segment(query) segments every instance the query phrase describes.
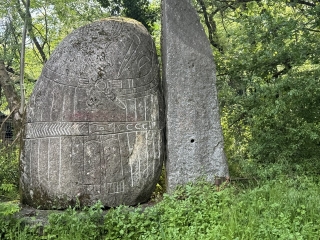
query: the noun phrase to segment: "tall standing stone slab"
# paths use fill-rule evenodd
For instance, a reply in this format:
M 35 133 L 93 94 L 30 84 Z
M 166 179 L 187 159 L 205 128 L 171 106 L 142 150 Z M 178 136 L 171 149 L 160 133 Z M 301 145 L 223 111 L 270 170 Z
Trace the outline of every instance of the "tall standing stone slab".
M 217 94 L 215 83 L 215 67 L 211 47 L 195 10 L 189 0 L 162 0 L 162 53 L 164 89 L 166 105 L 166 122 L 167 156 L 166 165 L 168 190 L 171 191 L 178 185 L 182 185 L 201 177 L 205 177 L 209 181 L 213 182 L 216 177 L 224 177 L 228 176 L 228 170 L 224 150 L 223 137 L 220 122 Z
M 22 148 L 21 161 L 22 169 L 21 180 L 22 202 L 32 206 L 46 209 L 55 208 L 64 208 L 75 203 L 78 199 L 82 205 L 92 205 L 99 199 L 104 206 L 133 205 L 149 200 L 161 173 L 163 154 L 163 107 L 158 64 L 155 46 L 151 37 L 143 25 L 133 20 L 122 18 L 111 18 L 92 23 L 76 30 L 66 37 L 55 50 L 46 64 L 32 94 L 27 111 L 25 135 Z

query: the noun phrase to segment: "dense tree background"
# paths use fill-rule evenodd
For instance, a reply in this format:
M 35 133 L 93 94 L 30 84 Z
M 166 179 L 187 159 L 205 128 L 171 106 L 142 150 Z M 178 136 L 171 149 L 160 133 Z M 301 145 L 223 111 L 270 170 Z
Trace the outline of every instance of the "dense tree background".
M 154 29 L 154 23 L 156 22 L 160 12 L 159 5 L 151 4 L 149 0 L 134 0 L 136 1 L 128 0 L 97 0 L 101 5 L 103 7 L 108 9 L 112 16 L 123 16 L 135 19 L 139 21 L 152 33 Z
M 223 1 L 197 0 L 195 2 L 208 32 L 209 39 L 212 44 L 217 66 L 219 97 L 221 105 L 222 121 L 226 144 L 226 149 L 230 166 L 234 174 L 241 175 L 257 174 L 272 177 L 281 174 L 287 174 L 304 171 L 311 174 L 319 173 L 320 129 L 319 121 L 320 113 L 320 64 L 320 53 L 318 47 L 320 43 L 320 1 L 276 0 L 271 1 L 265 0 L 255 1 L 245 0 Z
M 205 28 L 215 57 L 221 114 L 221 120 L 224 132 L 226 151 L 232 176 L 248 176 L 272 177 L 283 174 L 302 173 L 314 174 L 320 172 L 320 164 L 318 160 L 320 153 L 320 77 L 320 1 L 278 0 L 229 0 L 193 0 Z M 59 42 L 75 28 L 98 19 L 113 15 L 120 15 L 134 18 L 142 22 L 153 35 L 158 49 L 160 49 L 160 0 L 151 1 L 143 0 L 134 1 L 128 0 L 32 0 L 29 11 L 26 11 L 25 0 L 3 0 L 0 9 L 0 111 L 13 117 L 20 104 L 19 74 L 22 27 L 26 16 L 28 33 L 26 46 L 25 85 L 27 96 L 31 94 L 33 86 L 40 74 L 43 65 Z

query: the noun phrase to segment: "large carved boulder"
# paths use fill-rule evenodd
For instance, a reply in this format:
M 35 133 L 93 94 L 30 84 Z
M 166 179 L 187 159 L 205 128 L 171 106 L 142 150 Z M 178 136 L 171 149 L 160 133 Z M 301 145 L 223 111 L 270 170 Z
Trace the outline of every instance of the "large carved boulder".
M 92 205 L 99 199 L 105 206 L 134 205 L 148 200 L 154 189 L 161 172 L 163 155 L 163 107 L 156 50 L 152 38 L 142 24 L 130 19 L 122 18 L 111 18 L 92 23 L 76 30 L 66 37 L 55 50 L 44 67 L 41 76 L 37 82 L 27 108 L 25 136 L 24 135 L 21 157 L 22 172 L 21 178 L 22 202 L 41 209 L 62 208 L 75 204 L 77 200 L 83 205 Z

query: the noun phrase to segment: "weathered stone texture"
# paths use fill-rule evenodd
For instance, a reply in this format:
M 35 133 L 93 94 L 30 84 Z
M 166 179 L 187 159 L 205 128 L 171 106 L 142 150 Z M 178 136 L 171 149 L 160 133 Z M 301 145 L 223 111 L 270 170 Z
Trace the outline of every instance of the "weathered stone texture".
M 66 37 L 55 50 L 46 64 L 32 94 L 27 111 L 25 135 L 21 157 L 22 171 L 21 180 L 22 202 L 35 207 L 46 208 L 63 208 L 75 203 L 78 197 L 82 205 L 91 205 L 100 199 L 105 206 L 133 205 L 146 201 L 151 195 L 161 172 L 163 153 L 162 113 L 163 113 L 162 95 L 160 91 L 159 69 L 155 47 L 151 37 L 143 25 L 133 20 L 122 18 L 111 18 L 92 23 L 76 30 Z
M 215 67 L 211 47 L 204 31 L 200 23 L 198 15 L 189 0 L 163 0 L 162 7 L 163 14 L 162 21 L 162 50 L 164 90 L 166 102 L 166 112 L 167 156 L 166 165 L 168 190 L 171 191 L 178 185 L 182 185 L 190 181 L 194 181 L 198 178 L 203 177 L 209 181 L 213 182 L 215 177 L 224 177 L 228 176 L 228 170 L 225 155 L 223 149 L 224 146 L 219 114 L 216 86 L 215 85 Z

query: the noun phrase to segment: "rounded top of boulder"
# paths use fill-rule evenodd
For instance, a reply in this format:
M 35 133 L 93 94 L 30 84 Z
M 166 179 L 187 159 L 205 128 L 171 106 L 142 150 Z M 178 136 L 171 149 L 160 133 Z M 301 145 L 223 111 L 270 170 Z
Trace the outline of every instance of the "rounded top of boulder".
M 144 25 L 140 22 L 134 19 L 125 17 L 118 17 L 114 16 L 112 17 L 105 18 L 98 20 L 97 21 L 97 22 L 112 21 L 114 21 L 126 23 L 131 23 L 139 27 L 142 27 L 146 32 L 147 30 Z
M 54 81 L 68 86 L 81 87 L 86 87 L 93 84 L 99 86 L 111 81 L 120 85 L 125 81 L 132 79 L 140 86 L 147 84 L 154 79 L 158 73 L 158 68 L 153 66 L 157 63 L 154 43 L 151 36 L 143 25 L 139 22 L 133 19 L 120 17 L 105 18 L 76 29 L 61 42 L 50 57 L 42 72 L 42 76 Z M 132 91 L 121 91 L 120 95 L 125 94 Z M 134 83 L 130 88 L 138 86 Z

